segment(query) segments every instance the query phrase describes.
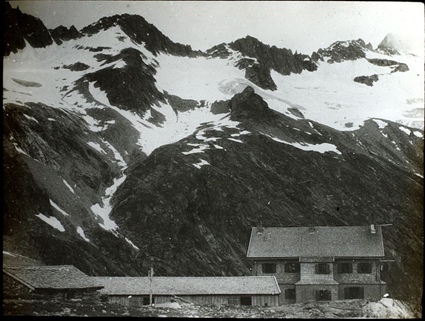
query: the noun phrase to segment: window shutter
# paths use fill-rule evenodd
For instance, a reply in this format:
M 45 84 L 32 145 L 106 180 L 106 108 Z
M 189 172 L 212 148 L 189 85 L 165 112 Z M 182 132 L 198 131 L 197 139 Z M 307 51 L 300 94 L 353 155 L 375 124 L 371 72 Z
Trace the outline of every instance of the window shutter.
M 362 287 L 359 288 L 360 292 L 359 290 L 360 299 L 364 299 L 364 288 Z
M 349 273 L 353 273 L 353 267 L 352 263 L 348 263 L 349 265 Z
M 326 273 L 329 274 L 330 274 L 330 264 L 326 264 Z
M 344 298 L 346 299 L 350 299 L 349 292 L 349 288 L 347 287 L 345 288 L 344 289 Z
M 316 301 L 319 301 L 320 299 L 320 292 L 321 291 L 317 290 L 315 292 Z
M 319 272 L 319 266 L 317 263 L 315 266 L 315 273 L 318 274 Z

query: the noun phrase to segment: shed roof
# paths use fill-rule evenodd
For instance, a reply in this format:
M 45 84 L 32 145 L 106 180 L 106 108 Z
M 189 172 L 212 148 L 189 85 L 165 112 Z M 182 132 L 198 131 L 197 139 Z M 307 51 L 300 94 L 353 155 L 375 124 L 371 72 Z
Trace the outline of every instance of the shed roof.
M 152 295 L 215 295 L 264 294 L 280 294 L 280 289 L 274 276 L 238 276 L 234 277 L 153 277 L 152 282 Z M 150 281 L 148 277 L 94 277 L 98 282 L 105 285 L 101 292 L 111 295 L 150 295 Z
M 316 227 L 265 227 L 260 235 L 257 231 L 257 227 L 252 228 L 250 242 L 247 254 L 247 258 L 288 258 L 311 257 L 384 257 L 384 251 L 381 227 L 377 225 L 375 234 L 371 234 L 369 226 L 341 226 L 337 227 L 325 226 L 320 226 Z
M 63 289 L 77 289 L 102 288 L 103 286 L 72 265 L 63 265 L 59 266 L 38 266 L 16 267 L 4 267 L 2 271 L 19 282 L 32 289 L 54 289 L 58 290 Z

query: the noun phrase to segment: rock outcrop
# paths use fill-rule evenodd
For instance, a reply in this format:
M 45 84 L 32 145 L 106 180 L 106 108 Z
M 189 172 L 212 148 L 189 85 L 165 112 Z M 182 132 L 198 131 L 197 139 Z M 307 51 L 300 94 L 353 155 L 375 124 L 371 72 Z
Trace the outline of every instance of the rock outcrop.
M 4 2 L 3 6 L 4 10 L 3 15 L 4 23 L 3 21 L 4 31 L 4 41 L 3 56 L 8 56 L 11 52 L 15 53 L 26 46 L 25 41 L 27 41 L 33 48 L 42 48 L 51 45 L 53 42 L 52 38 L 48 30 L 40 19 L 27 14 L 22 13 L 19 8 L 13 9 L 8 2 Z

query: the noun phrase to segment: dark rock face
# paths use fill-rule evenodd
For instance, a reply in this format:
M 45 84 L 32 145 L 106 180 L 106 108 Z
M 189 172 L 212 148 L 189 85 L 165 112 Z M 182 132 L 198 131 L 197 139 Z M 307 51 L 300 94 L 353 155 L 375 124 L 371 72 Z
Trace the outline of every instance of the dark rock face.
M 254 120 L 269 119 L 273 119 L 275 112 L 271 110 L 261 96 L 257 95 L 252 87 L 248 86 L 242 93 L 237 94 L 230 100 L 229 105 L 231 112 L 231 119 L 236 120 Z
M 365 43 L 361 38 L 357 40 L 345 41 L 337 41 L 332 44 L 327 48 L 318 50 L 316 55 L 311 59 L 314 61 L 323 60 L 323 58 L 328 58 L 328 63 L 341 62 L 347 60 L 354 60 L 366 57 L 365 50 L 370 50 L 370 46 Z
M 292 113 L 293 115 L 297 117 L 305 119 L 304 118 L 304 116 L 301 111 L 296 108 L 292 107 L 287 109 L 289 110 L 288 111 Z
M 50 31 L 51 35 L 55 42 L 59 45 L 63 43 L 63 41 L 68 41 L 72 39 L 77 39 L 82 37 L 82 34 L 74 27 L 76 26 L 71 26 L 69 29 L 63 26 L 60 26 Z
M 303 63 L 305 58 L 309 59 L 310 56 L 296 53 L 294 55 L 291 50 L 274 46 L 271 47 L 262 43 L 257 39 L 248 35 L 247 37 L 239 39 L 229 44 L 229 47 L 240 52 L 244 55 L 257 59 L 259 63 L 266 68 L 273 69 L 283 75 L 288 75 L 292 73 L 300 73 L 305 69 Z M 312 62 L 311 69 L 317 70 L 315 69 Z
M 77 63 L 69 65 L 64 65 L 62 68 L 68 69 L 72 71 L 82 71 L 86 70 L 90 68 L 91 67 L 83 63 L 79 62 L 77 62 Z
M 118 249 L 129 259 L 131 252 L 126 242 L 117 238 L 100 227 L 88 204 L 99 202 L 105 188 L 111 185 L 119 170 L 116 164 L 87 144 L 88 140 L 101 143 L 93 134 L 86 131 L 86 125 L 78 116 L 40 104 L 30 104 L 22 106 L 8 104 L 4 115 L 3 132 L 8 138 L 4 143 L 4 157 L 3 161 L 4 184 L 8 187 L 4 197 L 3 226 L 3 242 L 11 249 L 17 248 L 19 252 L 40 260 L 46 264 L 71 264 L 91 275 L 128 275 L 127 270 L 134 275 L 134 268 L 124 268 L 123 264 L 115 261 L 112 257 Z M 111 141 L 120 150 L 121 146 L 131 151 L 130 147 L 135 145 L 131 125 L 120 129 L 119 140 L 113 140 L 113 126 L 104 133 L 104 139 Z M 65 229 L 62 233 L 35 216 L 40 213 L 48 217 L 56 217 Z M 51 205 L 51 199 L 70 215 L 65 216 L 55 211 Z M 84 241 L 76 231 L 77 226 L 83 228 L 91 242 Z M 64 185 L 64 179 L 75 189 L 73 193 Z M 24 114 L 33 116 L 37 121 L 27 119 Z M 16 147 L 26 153 L 26 156 L 17 151 Z
M 95 87 L 98 87 L 105 92 L 110 103 L 112 105 L 125 110 L 130 110 L 142 115 L 149 109 L 151 105 L 159 101 L 164 101 L 164 95 L 156 89 L 154 75 L 156 71 L 152 66 L 145 64 L 142 58 L 143 53 L 133 48 L 128 48 L 122 50 L 118 55 L 112 56 L 103 55 L 98 57 L 105 65 L 122 59 L 127 64 L 122 68 L 114 68 L 114 66 L 104 68 L 92 73 L 87 74 L 76 82 L 77 86 L 74 90 L 78 90 L 81 92 L 87 92 L 88 88 L 88 82 L 95 82 Z M 164 121 L 164 116 L 154 110 L 151 110 L 155 122 L 160 123 Z
M 5 32 L 4 33 L 4 41 L 3 56 L 7 56 L 12 52 L 16 53 L 19 50 L 25 48 L 25 40 L 27 40 L 30 45 L 35 48 L 42 48 L 51 45 L 53 42 L 52 38 L 47 28 L 46 28 L 41 20 L 30 15 L 22 13 L 18 8 L 14 10 L 8 2 L 4 2 L 3 6 L 4 10 L 3 17 L 4 21 L 3 24 Z
M 381 59 L 367 59 L 367 61 L 375 65 L 380 66 L 388 66 L 393 68 L 392 72 L 405 72 L 409 70 L 408 66 L 407 64 L 398 62 L 393 60 Z
M 245 77 L 246 79 L 251 81 L 259 86 L 264 89 L 274 90 L 278 89 L 272 78 L 270 74 L 270 70 L 266 67 L 258 64 L 255 64 L 245 69 Z
M 214 58 L 218 57 L 223 58 L 223 59 L 228 57 L 230 54 L 230 53 L 226 48 L 226 44 L 222 43 L 222 44 L 217 45 L 207 50 L 206 49 L 206 54 Z
M 164 92 L 164 96 L 168 101 L 170 105 L 175 111 L 184 112 L 191 110 L 197 107 L 201 107 L 204 105 L 203 104 L 195 100 L 187 99 L 183 99 L 175 95 L 171 95 L 166 92 Z
M 251 58 L 243 58 L 237 61 L 235 65 L 241 69 L 245 69 L 245 78 L 251 81 L 255 84 L 264 89 L 273 90 L 277 89 L 275 84 L 270 74 L 271 69 L 283 75 L 288 75 L 292 73 L 300 73 L 304 70 L 311 71 L 317 70 L 317 65 L 311 60 L 309 56 L 297 53 L 293 54 L 292 51 L 284 48 L 280 49 L 275 46 L 271 47 L 262 43 L 257 39 L 251 36 L 247 36 L 227 45 L 231 49 L 239 52 L 246 57 Z M 226 48 L 226 44 L 220 44 L 207 50 L 206 54 L 213 57 L 227 58 L 230 54 L 229 50 Z
M 377 74 L 373 74 L 375 75 L 367 76 L 359 76 L 354 78 L 354 81 L 360 83 L 366 84 L 368 86 L 373 86 L 373 83 L 379 80 L 379 78 Z
M 211 106 L 211 112 L 214 114 L 219 114 L 226 113 L 230 112 L 230 108 L 229 104 L 230 100 L 225 100 L 227 101 L 215 101 Z
M 367 61 L 375 65 L 380 66 L 391 66 L 400 64 L 399 62 L 391 60 L 383 59 L 367 59 Z
M 179 56 L 186 56 L 200 54 L 192 51 L 190 45 L 183 45 L 172 41 L 158 30 L 154 25 L 148 23 L 143 17 L 136 15 L 122 14 L 124 15 L 116 15 L 109 17 L 105 17 L 94 23 L 82 29 L 80 33 L 84 34 L 91 35 L 110 28 L 116 25 L 118 25 L 123 31 L 129 37 L 138 44 L 145 43 L 146 49 L 150 51 L 155 55 L 160 52 L 164 52 Z
M 394 69 L 392 72 L 404 72 L 409 71 L 409 68 L 407 64 L 403 63 L 399 63 L 397 67 L 395 68 Z

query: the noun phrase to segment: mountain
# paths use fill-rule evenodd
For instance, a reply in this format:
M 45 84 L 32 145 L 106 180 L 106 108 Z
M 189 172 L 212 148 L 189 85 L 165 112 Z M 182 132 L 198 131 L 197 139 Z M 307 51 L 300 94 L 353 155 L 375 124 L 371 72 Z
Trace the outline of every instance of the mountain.
M 3 24 L 5 32 L 4 35 L 4 40 L 3 55 L 7 57 L 11 52 L 15 53 L 19 50 L 25 48 L 27 41 L 33 48 L 42 48 L 51 45 L 53 41 L 49 32 L 41 20 L 30 15 L 22 13 L 18 8 L 13 10 L 9 3 L 5 2 L 3 6 L 4 10 L 3 14 L 4 20 Z
M 104 18 L 80 30 L 60 27 L 49 31 L 40 20 L 13 9 L 5 3 L 6 39 L 14 39 L 4 52 L 3 103 L 3 165 L 5 196 L 3 215 L 3 239 L 5 251 L 22 255 L 47 264 L 71 264 L 90 275 L 145 275 L 153 263 L 156 275 L 242 275 L 251 273 L 245 257 L 251 228 L 259 223 L 269 226 L 393 224 L 383 228 L 386 254 L 395 261 L 385 276 L 391 296 L 417 302 L 422 292 L 423 240 L 423 135 L 423 58 L 402 54 L 389 56 L 358 40 L 339 42 L 315 52 L 311 56 L 264 44 L 250 36 L 216 46 L 204 52 L 194 51 L 188 46 L 174 42 L 139 15 L 116 15 Z M 22 25 L 27 21 L 38 29 L 36 42 Z

